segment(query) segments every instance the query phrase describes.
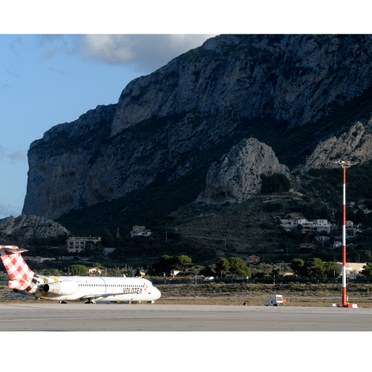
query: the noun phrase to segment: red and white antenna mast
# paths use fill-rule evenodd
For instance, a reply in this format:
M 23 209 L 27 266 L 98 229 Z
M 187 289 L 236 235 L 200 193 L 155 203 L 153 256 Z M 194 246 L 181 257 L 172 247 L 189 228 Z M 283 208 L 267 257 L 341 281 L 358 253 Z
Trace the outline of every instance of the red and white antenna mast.
M 346 267 L 347 263 L 346 258 L 346 169 L 353 165 L 350 161 L 339 160 L 338 162 L 341 166 L 343 170 L 343 192 L 342 215 L 342 268 L 341 272 L 342 278 L 342 303 L 338 307 L 357 307 L 357 305 L 348 303 L 347 291 L 346 280 Z

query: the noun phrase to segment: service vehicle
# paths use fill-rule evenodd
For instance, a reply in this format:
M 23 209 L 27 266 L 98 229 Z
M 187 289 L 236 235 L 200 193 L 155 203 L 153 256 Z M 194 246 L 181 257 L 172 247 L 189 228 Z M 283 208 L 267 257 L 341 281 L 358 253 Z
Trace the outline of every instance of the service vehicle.
M 285 305 L 283 304 L 287 301 L 283 298 L 283 295 L 279 294 L 274 294 L 265 302 L 265 306 L 278 306 Z

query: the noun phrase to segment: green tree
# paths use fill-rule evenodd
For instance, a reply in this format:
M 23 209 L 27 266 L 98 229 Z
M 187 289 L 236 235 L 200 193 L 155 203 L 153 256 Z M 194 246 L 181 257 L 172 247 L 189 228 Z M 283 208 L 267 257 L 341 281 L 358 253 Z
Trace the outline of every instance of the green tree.
M 207 266 L 203 267 L 200 271 L 199 274 L 202 275 L 209 277 L 214 276 L 215 274 L 215 273 L 211 266 Z
M 325 274 L 328 279 L 330 279 L 338 277 L 341 272 L 341 268 L 339 264 L 337 262 L 331 261 L 330 262 L 326 262 L 324 263 L 325 269 Z
M 157 262 L 153 264 L 151 272 L 155 275 L 163 275 L 164 273 L 167 275 L 174 269 L 176 268 L 176 259 L 172 256 L 166 255 L 162 255 Z
M 250 267 L 251 275 L 252 273 L 252 278 L 257 279 L 267 278 L 271 276 L 272 272 L 273 266 L 272 264 L 265 263 L 261 263 L 257 265 L 253 265 Z
M 363 268 L 362 272 L 361 270 L 361 275 L 365 277 L 366 278 L 371 278 L 372 276 L 372 263 L 370 262 L 368 262 Z
M 280 271 L 279 267 L 278 267 L 274 265 L 272 268 L 272 273 L 271 273 L 274 285 L 276 283 L 279 277 Z
M 178 266 L 177 269 L 184 270 L 187 268 L 190 268 L 192 265 L 192 260 L 189 256 L 185 255 L 179 255 L 181 256 L 177 256 L 175 261 L 175 265 Z
M 89 271 L 87 267 L 83 265 L 77 264 L 72 264 L 74 265 L 67 266 L 66 269 L 69 275 L 84 276 L 85 276 L 89 275 Z
M 221 278 L 226 275 L 229 271 L 230 267 L 230 264 L 228 259 L 224 257 L 220 257 L 217 261 L 215 267 L 216 275 L 217 275 Z
M 269 175 L 261 175 L 262 183 L 261 189 L 261 193 L 267 194 L 265 193 L 285 192 L 289 190 L 291 185 L 289 180 L 284 174 L 276 173 L 275 174 Z
M 232 257 L 228 259 L 229 267 L 229 273 L 235 275 L 239 277 L 246 277 L 250 275 L 250 271 L 249 268 L 244 260 L 238 257 Z
M 176 257 L 168 255 L 162 255 L 157 262 L 152 265 L 150 272 L 154 275 L 162 275 L 164 274 L 169 275 L 172 270 L 179 270 L 184 271 L 191 268 L 193 264 L 192 265 L 192 260 L 189 256 L 185 255 L 176 256 Z
M 320 282 L 325 280 L 326 278 L 326 274 L 324 262 L 319 258 L 315 257 L 310 259 L 306 262 L 306 267 L 307 275 L 311 281 L 316 282 Z
M 299 258 L 293 258 L 291 263 L 290 266 L 294 273 L 299 276 L 304 276 L 306 275 L 306 271 L 305 262 L 303 259 Z
M 60 275 L 60 271 L 56 268 L 48 268 L 46 269 L 42 269 L 40 272 L 41 275 L 54 276 L 58 276 Z

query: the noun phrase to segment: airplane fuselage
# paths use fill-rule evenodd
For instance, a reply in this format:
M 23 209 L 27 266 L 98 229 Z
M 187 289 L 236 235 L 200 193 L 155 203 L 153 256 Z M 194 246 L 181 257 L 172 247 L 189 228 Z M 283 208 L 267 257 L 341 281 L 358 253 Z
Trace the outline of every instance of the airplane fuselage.
M 123 277 L 90 277 L 68 276 L 44 277 L 38 276 L 38 288 L 34 293 L 36 297 L 51 300 L 63 301 L 86 300 L 124 302 L 152 302 L 160 298 L 160 292 L 149 280 L 137 277 L 133 278 Z
M 9 278 L 8 287 L 13 290 L 25 292 L 39 298 L 58 301 L 69 301 L 84 300 L 88 302 L 108 301 L 115 302 L 153 302 L 161 297 L 161 293 L 149 280 L 139 277 L 128 278 L 126 277 L 101 277 L 79 276 L 47 276 L 35 274 L 28 266 L 21 254 L 27 250 L 21 249 L 14 245 L 0 245 L 0 257 L 8 274 Z

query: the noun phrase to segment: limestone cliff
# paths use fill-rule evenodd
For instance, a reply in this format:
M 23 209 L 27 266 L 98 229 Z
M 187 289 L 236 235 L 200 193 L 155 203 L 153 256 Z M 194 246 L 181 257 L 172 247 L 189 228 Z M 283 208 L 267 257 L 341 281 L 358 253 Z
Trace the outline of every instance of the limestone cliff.
M 0 236 L 6 241 L 9 239 L 15 239 L 18 241 L 24 241 L 32 239 L 46 239 L 63 237 L 67 238 L 69 234 L 68 230 L 58 223 L 47 218 L 29 215 L 30 216 L 9 217 L 0 220 Z
M 29 163 L 28 182 L 23 214 L 31 214 L 53 218 L 75 208 L 81 208 L 89 204 L 95 203 L 105 199 L 112 191 L 110 165 L 103 160 L 95 166 L 95 158 L 99 156 L 97 152 L 102 143 L 109 135 L 112 118 L 115 109 L 115 105 L 101 106 L 84 114 L 76 122 L 57 125 L 45 133 L 42 139 L 32 143 L 28 153 Z
M 222 35 L 208 40 L 200 47 L 181 55 L 150 75 L 133 80 L 123 91 L 116 105 L 100 106 L 83 115 L 75 122 L 62 124 L 52 128 L 31 145 L 28 155 L 29 159 L 28 184 L 23 213 L 56 218 L 75 210 L 80 210 L 103 202 L 114 201 L 138 192 L 138 199 L 145 188 L 156 183 L 158 189 L 172 182 L 172 190 L 183 185 L 186 179 L 192 179 L 195 185 L 187 200 L 195 199 L 205 187 L 206 174 L 209 166 L 245 138 L 252 136 L 273 147 L 274 141 L 281 152 L 275 151 L 279 158 L 290 152 L 297 139 L 289 136 L 290 130 L 316 124 L 372 90 L 372 35 Z M 263 127 L 268 122 L 274 128 L 272 137 L 262 141 Z M 128 206 L 122 205 L 119 213 L 123 214 Z M 167 201 L 159 204 L 177 206 Z M 313 141 L 318 140 L 315 133 Z M 280 141 L 288 145 L 281 146 Z
M 292 126 L 301 125 L 318 120 L 325 115 L 333 104 L 340 105 L 359 95 L 371 85 L 372 79 L 371 73 L 372 39 L 371 35 L 225 35 L 207 40 L 202 46 L 175 59 L 167 65 L 151 74 L 132 81 L 124 90 L 121 96 L 112 126 L 112 133 L 115 134 L 141 121 L 154 117 L 162 117 L 196 110 L 200 113 L 209 114 L 218 114 L 226 111 L 235 112 L 240 116 L 252 118 L 268 117 L 288 122 Z
M 372 118 L 367 123 L 357 122 L 348 130 L 339 136 L 334 136 L 320 143 L 319 144 L 311 155 L 307 160 L 303 170 L 307 171 L 312 168 L 334 168 L 339 167 L 338 160 L 346 160 L 355 163 L 363 163 L 372 160 Z
M 260 193 L 262 184 L 261 175 L 271 175 L 275 173 L 282 173 L 289 177 L 289 171 L 287 167 L 279 163 L 271 147 L 259 142 L 257 139 L 249 138 L 242 141 L 231 149 L 227 154 L 223 155 L 219 161 L 212 164 L 207 174 L 206 181 L 206 188 L 201 194 L 197 200 L 210 203 L 232 201 L 243 201 Z

